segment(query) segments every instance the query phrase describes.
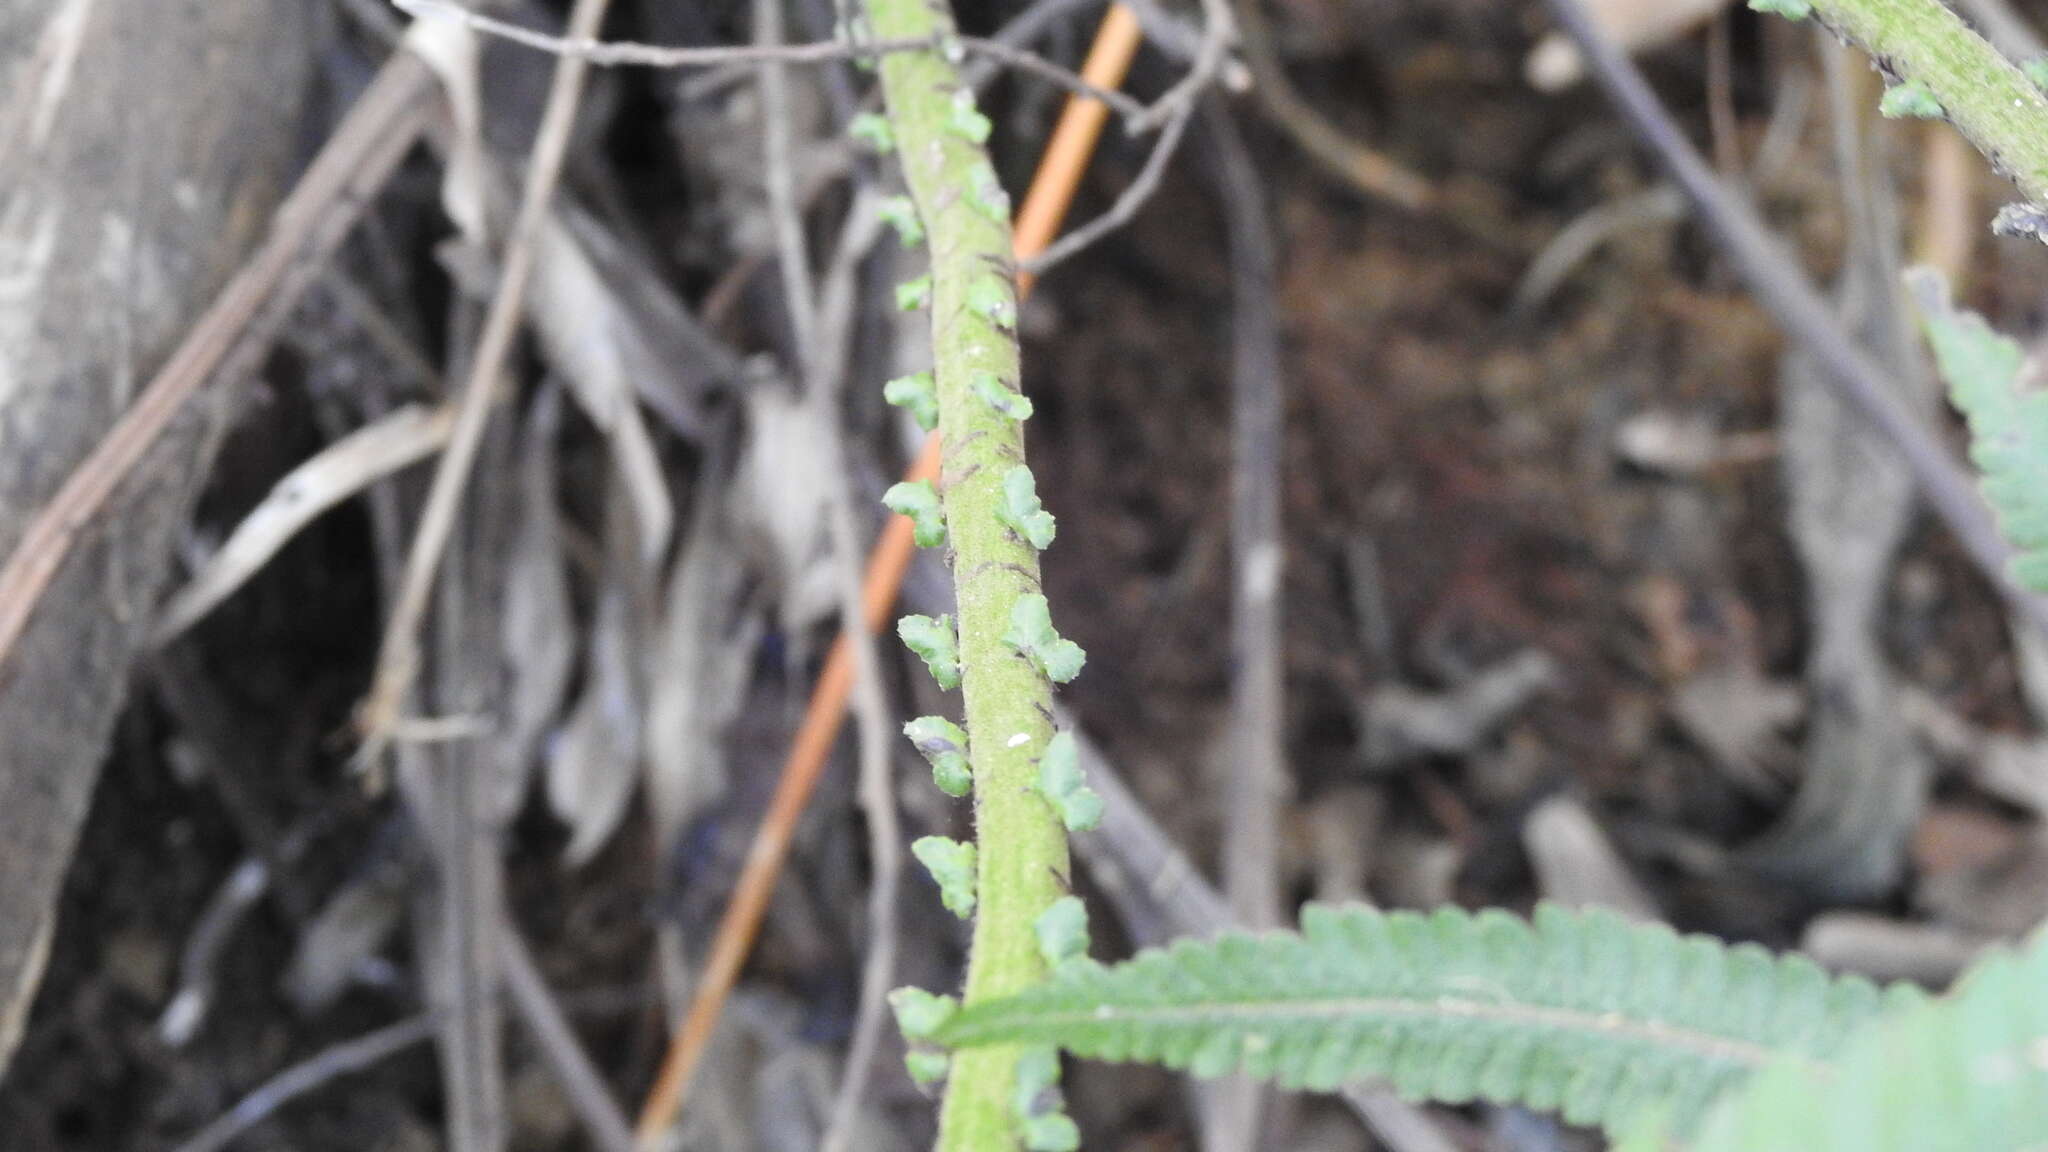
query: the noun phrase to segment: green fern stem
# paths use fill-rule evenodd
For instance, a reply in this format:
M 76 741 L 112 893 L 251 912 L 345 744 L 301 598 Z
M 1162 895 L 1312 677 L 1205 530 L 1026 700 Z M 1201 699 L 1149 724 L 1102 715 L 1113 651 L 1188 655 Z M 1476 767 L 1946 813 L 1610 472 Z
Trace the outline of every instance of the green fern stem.
M 867 20 L 876 39 L 934 39 L 938 50 L 889 54 L 879 66 L 897 156 L 929 246 L 933 358 L 943 455 L 941 490 L 956 582 L 960 655 L 978 838 L 978 910 L 963 1001 L 970 1004 L 1015 993 L 1044 979 L 1046 972 L 1034 931 L 1035 920 L 1059 897 L 1069 861 L 1065 831 L 1053 809 L 1035 789 L 1038 761 L 1052 733 L 1050 684 L 1038 667 L 1004 640 L 1019 598 L 1040 592 L 1039 562 L 1033 546 L 1001 521 L 1005 475 L 1024 461 L 1019 351 L 1015 335 L 1016 297 L 1008 206 L 980 140 L 987 132 L 943 43 L 955 29 L 943 0 L 866 0 Z M 1021 1139 L 1011 1106 L 1020 1048 L 997 1046 L 960 1054 L 953 1065 L 941 1116 L 941 1149 L 984 1151 L 1018 1148 Z
M 2048 97 L 2011 61 L 1969 27 L 1940 0 L 1751 0 L 1751 6 L 1799 15 L 1808 9 L 1821 23 L 1865 51 L 1898 82 L 1922 84 L 1938 104 L 1940 115 L 1952 124 L 2038 208 L 2048 209 Z

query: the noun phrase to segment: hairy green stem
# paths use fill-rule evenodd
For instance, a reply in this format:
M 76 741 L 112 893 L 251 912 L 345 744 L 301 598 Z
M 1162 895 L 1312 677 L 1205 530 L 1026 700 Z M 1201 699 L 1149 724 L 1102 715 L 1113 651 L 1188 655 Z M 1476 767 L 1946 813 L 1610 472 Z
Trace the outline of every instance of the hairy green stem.
M 1969 27 L 1940 0 L 1806 0 L 1819 21 L 1873 57 L 1881 67 L 1899 81 L 1922 83 L 1940 105 L 1940 112 L 2038 208 L 2048 209 L 2048 97 L 2011 61 Z
M 1007 203 L 981 142 L 987 132 L 948 53 L 941 51 L 887 55 L 879 64 L 894 144 L 928 241 L 934 372 L 944 453 L 940 487 L 957 588 L 959 645 L 978 838 L 978 908 L 964 998 L 971 1003 L 1016 992 L 1047 975 L 1034 932 L 1034 921 L 1061 895 L 1069 861 L 1064 826 L 1036 787 L 1038 762 L 1053 731 L 1050 684 L 1038 665 L 1005 640 L 1018 600 L 1040 592 L 1039 559 L 1031 543 L 1003 521 L 1005 475 L 1024 462 L 1019 352 L 1014 330 L 1017 304 Z M 1021 1049 L 1009 1045 L 960 1053 L 953 1065 L 941 1117 L 940 1148 L 981 1152 L 1017 1148 L 1021 1139 L 1012 1104 Z M 951 36 L 954 28 L 943 0 L 865 0 L 871 35 L 884 40 Z

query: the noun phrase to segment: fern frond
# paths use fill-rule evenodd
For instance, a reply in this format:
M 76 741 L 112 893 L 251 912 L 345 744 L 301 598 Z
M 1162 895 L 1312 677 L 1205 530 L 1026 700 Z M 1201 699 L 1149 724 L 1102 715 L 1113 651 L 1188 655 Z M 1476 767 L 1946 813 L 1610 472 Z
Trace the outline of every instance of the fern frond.
M 1311 905 L 1302 911 L 1302 934 L 1232 935 L 1150 951 L 1116 966 L 1070 961 L 1046 985 L 963 1009 L 933 1039 L 946 1045 L 1054 1044 L 1086 1058 L 1155 1063 L 1209 1077 L 1238 1070 L 1290 1087 L 1326 1090 L 1347 1082 L 1383 1076 L 1408 1096 L 1446 1102 L 1482 1099 L 1562 1112 L 1570 1122 L 1624 1128 L 1652 1109 L 1686 1129 L 1719 1092 L 1783 1052 L 1813 1058 L 1835 1051 L 1855 1027 L 1877 1015 L 1886 996 L 1865 979 L 1833 979 L 1809 961 L 1627 921 L 1613 914 L 1540 906 L 1532 923 L 1501 911 L 1412 913 Z
M 1946 997 L 1905 1005 L 1845 1045 L 1824 1074 L 1790 1061 L 1774 1062 L 1713 1109 L 1692 1152 L 2011 1152 L 2048 1147 L 2048 963 L 2048 936 L 2037 935 L 2023 954 L 2001 953 L 1978 963 Z
M 1952 307 L 1945 279 L 1931 268 L 1913 268 L 1905 275 L 1919 307 L 1927 339 L 1955 407 L 1966 417 L 1970 430 L 1970 455 L 1981 475 L 1983 491 L 1997 514 L 2002 532 L 2018 552 L 2012 573 L 2023 586 L 2048 592 L 2048 392 L 2028 387 L 2023 381 L 2024 353 L 2017 342 L 1994 331 L 1978 314 Z

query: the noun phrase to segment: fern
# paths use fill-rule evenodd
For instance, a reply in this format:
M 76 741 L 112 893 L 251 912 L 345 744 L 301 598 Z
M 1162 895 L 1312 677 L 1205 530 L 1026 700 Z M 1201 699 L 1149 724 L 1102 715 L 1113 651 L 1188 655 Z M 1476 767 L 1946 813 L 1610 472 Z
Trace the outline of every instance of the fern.
M 1955 405 L 1967 419 L 1971 433 L 1971 458 L 1981 473 L 1985 494 L 1999 516 L 2001 530 L 2018 551 L 2012 572 L 2021 584 L 2038 591 L 2048 591 L 2048 393 L 2028 388 L 2023 381 L 2024 356 L 2018 343 L 1994 331 L 1979 315 L 1952 307 L 1945 280 L 1932 269 L 1914 268 L 1907 273 L 1908 284 L 1921 309 L 1923 325 L 1939 371 Z
M 1831 978 L 1809 961 L 1630 922 L 1605 912 L 1575 912 L 1545 904 L 1530 923 L 1504 912 L 1443 909 L 1430 914 L 1316 906 L 1303 909 L 1301 934 L 1233 935 L 1150 951 L 1117 966 L 1070 960 L 1046 985 L 964 1008 L 933 1039 L 954 1047 L 1012 1043 L 1054 1044 L 1086 1058 L 1155 1063 L 1209 1077 L 1239 1070 L 1292 1088 L 1331 1089 L 1345 1082 L 1384 1076 L 1407 1096 L 1449 1102 L 1482 1099 L 1562 1112 L 1567 1120 L 1622 1131 L 1654 1114 L 1687 1131 L 1717 1094 L 1782 1053 L 1809 1061 L 1837 1050 L 1856 1026 L 1875 1017 L 1888 997 L 1866 980 Z
M 1977 964 L 1948 997 L 1907 1005 L 1860 1034 L 1838 1054 L 1826 1074 L 1792 1061 L 1775 1061 L 1712 1111 L 1693 1152 L 2011 1152 L 2048 1147 L 2048 994 L 2048 935 L 2038 935 L 2023 954 L 1999 954 Z

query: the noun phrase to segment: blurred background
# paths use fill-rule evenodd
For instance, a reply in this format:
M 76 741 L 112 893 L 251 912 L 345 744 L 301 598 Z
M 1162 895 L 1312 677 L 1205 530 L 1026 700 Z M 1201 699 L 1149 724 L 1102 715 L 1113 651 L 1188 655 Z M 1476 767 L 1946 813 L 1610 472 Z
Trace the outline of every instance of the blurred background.
M 0 662 L 0 989 L 0 1144 L 10 1149 L 546 1150 L 621 1146 L 699 980 L 871 541 L 921 436 L 880 385 L 928 365 L 926 316 L 895 311 L 892 288 L 923 268 L 875 218 L 898 175 L 846 129 L 872 102 L 873 74 L 840 57 L 770 69 L 745 54 L 678 67 L 592 67 L 561 142 L 559 185 L 524 242 L 514 225 L 557 55 L 371 0 L 0 0 L 0 555 L 38 540 L 30 525 L 153 380 L 187 377 L 170 419 L 112 473 Z M 1059 535 L 1043 561 L 1055 618 L 1090 661 L 1062 694 L 1122 830 L 1077 845 L 1100 958 L 1237 922 L 1284 924 L 1304 899 L 1390 906 L 1592 904 L 1933 987 L 2048 914 L 2048 647 L 1923 499 L 1922 488 L 1616 113 L 1545 5 L 1477 0 L 1146 0 L 1127 92 L 1163 111 L 1139 134 L 1118 108 L 1077 190 L 1069 226 L 1128 217 L 1043 273 L 1022 314 L 1031 460 Z M 1927 365 L 1900 272 L 1927 263 L 1998 327 L 2031 344 L 2048 307 L 2048 251 L 1986 227 L 2013 191 L 1944 123 L 1879 118 L 1881 75 L 1825 33 L 1721 3 L 1605 0 L 1588 18 L 1633 55 L 1732 210 L 1761 219 L 1927 440 L 1960 462 L 1961 433 Z M 893 1024 L 858 1048 L 864 967 L 892 940 L 891 985 L 957 983 L 966 930 L 886 844 L 967 827 L 896 727 L 956 710 L 884 629 L 879 688 L 833 747 L 665 1146 L 701 1150 L 928 1147 L 935 1107 L 905 1076 Z M 1067 1074 L 1071 1110 L 1093 1149 L 1582 1149 L 1598 1138 L 1516 1111 L 1256 1097 L 1144 1069 L 1086 1066 Z M 395 710 L 363 708 L 512 248 L 532 272 L 437 567 L 413 616 L 419 655 Z M 701 47 L 829 42 L 842 21 L 827 0 L 618 4 L 603 39 Z M 980 53 L 997 169 L 1020 200 L 1069 93 Z M 967 0 L 960 25 L 1077 70 L 1104 13 L 1096 2 Z M 1958 7 L 2012 58 L 2036 57 L 2042 5 L 1973 0 Z M 919 553 L 902 587 L 906 611 L 948 610 L 941 557 Z M 569 6 L 515 1 L 493 16 L 556 34 Z M 864 795 L 856 727 L 887 729 Z

